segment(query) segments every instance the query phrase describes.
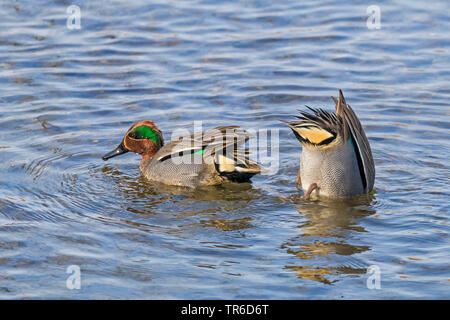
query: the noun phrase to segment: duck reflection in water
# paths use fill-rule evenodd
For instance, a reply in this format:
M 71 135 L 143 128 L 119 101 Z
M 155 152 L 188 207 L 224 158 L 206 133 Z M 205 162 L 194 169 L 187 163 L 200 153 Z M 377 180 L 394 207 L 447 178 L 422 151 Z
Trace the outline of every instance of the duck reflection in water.
M 124 173 L 115 167 L 104 166 L 102 170 L 104 175 L 118 185 L 120 196 L 126 199 L 127 211 L 134 213 L 172 216 L 177 219 L 179 226 L 188 225 L 192 227 L 194 223 L 200 227 L 214 227 L 223 231 L 229 231 L 250 228 L 252 218 L 246 214 L 248 205 L 252 201 L 256 201 L 261 198 L 261 194 L 257 189 L 253 188 L 251 183 L 235 183 L 231 182 L 213 186 L 202 186 L 194 189 L 186 187 L 172 186 L 161 183 L 150 181 L 141 176 L 131 176 Z M 237 212 L 232 216 L 239 216 L 235 219 L 225 219 L 222 211 Z M 201 220 L 197 219 L 187 219 L 191 216 L 202 216 Z M 185 221 L 179 218 L 187 218 Z
M 310 202 L 299 201 L 295 209 L 305 218 L 303 223 L 298 226 L 301 234 L 284 243 L 282 248 L 300 260 L 300 264 L 296 263 L 285 265 L 285 269 L 296 271 L 298 278 L 318 281 L 328 285 L 337 282 L 336 275 L 366 274 L 367 266 L 357 255 L 371 249 L 368 245 L 358 244 L 359 234 L 367 231 L 358 223 L 362 218 L 375 214 L 375 210 L 369 205 L 374 198 L 373 195 L 364 195 L 352 199 L 339 201 L 325 200 Z

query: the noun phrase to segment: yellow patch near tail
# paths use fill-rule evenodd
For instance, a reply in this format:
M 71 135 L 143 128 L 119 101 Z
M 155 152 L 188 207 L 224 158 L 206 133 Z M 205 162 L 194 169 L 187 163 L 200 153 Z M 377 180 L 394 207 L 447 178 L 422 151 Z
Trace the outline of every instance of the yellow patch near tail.
M 235 161 L 221 154 L 218 154 L 218 158 L 219 170 L 221 172 L 233 172 L 235 169 L 236 168 Z
M 319 144 L 325 140 L 330 138 L 334 136 L 331 133 L 326 130 L 320 128 L 314 127 L 293 127 L 294 130 L 304 139 L 309 141 L 314 144 Z

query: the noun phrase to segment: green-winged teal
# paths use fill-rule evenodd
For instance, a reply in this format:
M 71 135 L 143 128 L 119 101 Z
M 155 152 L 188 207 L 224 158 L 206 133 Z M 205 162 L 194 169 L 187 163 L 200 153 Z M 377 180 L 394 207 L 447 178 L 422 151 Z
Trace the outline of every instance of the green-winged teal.
M 101 158 L 107 160 L 118 155 L 131 151 L 141 154 L 140 172 L 148 179 L 170 185 L 194 187 L 205 185 L 216 185 L 227 181 L 242 182 L 248 181 L 254 175 L 261 172 L 261 168 L 256 162 L 249 159 L 247 150 L 243 150 L 242 146 L 251 137 L 248 133 L 236 126 L 227 126 L 219 127 L 191 135 L 182 137 L 165 145 L 162 133 L 152 121 L 141 121 L 132 125 L 117 148 Z
M 373 189 L 375 177 L 375 168 L 370 146 L 362 126 L 353 110 L 346 102 L 341 90 L 339 90 L 339 99 L 332 97 L 336 105 L 336 112 L 332 113 L 319 109 L 309 108 L 312 113 L 300 112 L 301 116 L 297 116 L 299 121 L 284 122 L 290 127 L 301 144 L 303 148 L 300 160 L 300 166 L 296 183 L 301 185 L 304 192 L 304 198 L 308 198 L 313 191 L 317 195 L 333 198 L 346 198 L 361 194 L 369 193 Z

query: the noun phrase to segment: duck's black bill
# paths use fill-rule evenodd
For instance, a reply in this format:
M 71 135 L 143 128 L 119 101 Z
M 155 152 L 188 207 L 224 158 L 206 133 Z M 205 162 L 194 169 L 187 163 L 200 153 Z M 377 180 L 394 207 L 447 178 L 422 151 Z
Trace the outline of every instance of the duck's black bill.
M 110 152 L 104 155 L 102 158 L 105 161 L 116 156 L 123 154 L 128 152 L 130 150 L 128 150 L 124 147 L 123 142 L 117 147 L 117 148 Z

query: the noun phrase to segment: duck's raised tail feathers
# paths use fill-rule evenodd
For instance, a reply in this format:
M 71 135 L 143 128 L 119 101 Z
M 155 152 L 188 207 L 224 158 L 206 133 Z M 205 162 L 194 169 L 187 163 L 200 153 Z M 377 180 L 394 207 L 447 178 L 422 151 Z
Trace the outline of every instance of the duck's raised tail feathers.
M 371 191 L 373 188 L 375 177 L 375 168 L 371 150 L 369 143 L 363 128 L 358 118 L 353 110 L 346 102 L 341 90 L 339 90 L 339 99 L 333 98 L 336 104 L 336 114 L 343 119 L 344 126 L 344 136 L 349 136 L 349 138 L 353 144 L 357 158 L 363 184 L 364 190 L 366 193 Z

